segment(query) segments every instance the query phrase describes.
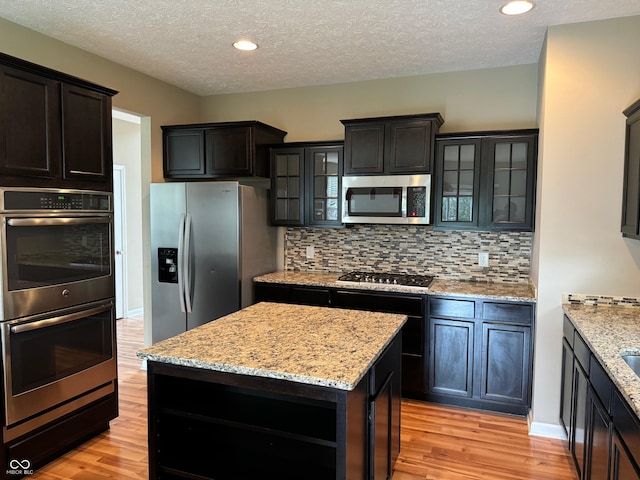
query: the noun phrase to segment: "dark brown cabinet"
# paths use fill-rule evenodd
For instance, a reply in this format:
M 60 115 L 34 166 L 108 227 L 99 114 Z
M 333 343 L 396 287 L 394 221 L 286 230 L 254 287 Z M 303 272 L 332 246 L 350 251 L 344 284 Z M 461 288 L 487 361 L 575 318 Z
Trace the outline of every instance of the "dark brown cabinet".
M 428 114 L 343 120 L 345 127 L 345 161 L 344 174 L 349 175 L 432 173 L 433 168 L 434 138 L 443 122 L 439 113 Z
M 274 127 L 255 121 L 215 123 L 163 126 L 163 161 L 164 177 L 172 179 L 196 179 L 250 177 L 270 177 L 268 149 L 270 145 L 282 143 L 286 133 Z
M 626 118 L 624 178 L 623 191 L 621 232 L 624 236 L 637 239 L 640 239 L 640 99 L 624 111 Z
M 0 183 L 10 186 L 44 186 L 112 190 L 111 98 L 116 92 L 46 68 L 5 55 L 0 54 Z
M 442 229 L 532 231 L 534 227 L 538 129 L 512 131 L 468 133 L 439 136 L 436 141 L 436 166 L 434 227 Z
M 429 296 L 428 322 L 429 326 L 429 388 L 426 399 L 439 402 L 523 415 L 527 414 L 531 403 L 534 311 L 531 302 L 508 302 L 461 297 Z
M 560 421 L 567 434 L 569 448 L 580 480 L 640 480 L 640 471 L 638 464 L 640 457 L 640 422 L 614 385 L 610 377 L 565 314 L 563 322 L 563 370 L 561 388 Z
M 341 217 L 340 194 L 343 159 L 343 142 L 328 141 L 330 142 L 300 142 L 271 148 L 272 225 L 292 226 L 337 227 L 342 226 Z
M 70 179 L 92 181 L 104 183 L 111 183 L 112 168 L 111 107 L 110 97 L 81 87 L 63 85 L 62 93 L 63 131 L 63 178 Z
M 474 322 L 442 319 L 432 317 L 429 322 L 430 334 L 429 367 L 429 391 L 433 393 L 471 398 L 473 394 L 474 336 Z

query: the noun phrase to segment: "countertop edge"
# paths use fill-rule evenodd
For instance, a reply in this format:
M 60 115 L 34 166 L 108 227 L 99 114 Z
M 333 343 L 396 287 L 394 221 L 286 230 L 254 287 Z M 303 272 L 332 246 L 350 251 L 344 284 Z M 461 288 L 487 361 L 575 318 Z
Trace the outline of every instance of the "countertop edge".
M 428 289 L 405 287 L 395 287 L 391 285 L 364 284 L 340 284 L 336 282 L 340 274 L 327 272 L 278 271 L 258 276 L 252 280 L 256 283 L 321 287 L 390 293 L 448 296 L 455 297 L 469 297 L 508 301 L 537 303 L 535 288 L 532 284 L 514 283 L 496 283 L 436 278 Z M 492 290 L 504 290 L 499 293 L 491 293 Z M 526 293 L 514 292 L 516 290 L 526 290 Z

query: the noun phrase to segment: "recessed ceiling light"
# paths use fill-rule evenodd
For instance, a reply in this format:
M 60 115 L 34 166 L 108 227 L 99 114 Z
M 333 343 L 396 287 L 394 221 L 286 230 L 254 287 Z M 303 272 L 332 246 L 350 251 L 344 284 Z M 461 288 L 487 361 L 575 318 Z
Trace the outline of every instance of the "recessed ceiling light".
M 258 48 L 257 44 L 248 40 L 240 40 L 233 43 L 233 46 L 237 49 L 241 50 L 248 51 L 254 50 Z
M 500 13 L 507 15 L 518 15 L 526 13 L 533 9 L 535 5 L 532 1 L 524 0 L 515 0 L 509 2 L 500 8 Z

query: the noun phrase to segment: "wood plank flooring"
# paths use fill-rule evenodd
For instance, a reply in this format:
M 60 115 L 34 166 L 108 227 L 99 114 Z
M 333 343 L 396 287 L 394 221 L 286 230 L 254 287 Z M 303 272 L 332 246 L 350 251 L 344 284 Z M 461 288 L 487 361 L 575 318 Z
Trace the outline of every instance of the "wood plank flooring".
M 401 451 L 392 480 L 503 480 L 507 479 L 556 480 L 578 480 L 563 441 L 528 436 L 526 421 L 522 418 L 443 406 L 414 401 L 402 401 L 402 422 Z M 117 321 L 120 410 L 118 418 L 112 421 L 110 430 L 89 441 L 37 471 L 28 478 L 43 480 L 100 480 L 107 479 L 138 480 L 148 478 L 146 399 L 146 372 L 140 370 L 140 362 L 134 354 L 143 344 L 143 320 L 141 316 Z M 299 477 L 304 480 L 304 473 Z

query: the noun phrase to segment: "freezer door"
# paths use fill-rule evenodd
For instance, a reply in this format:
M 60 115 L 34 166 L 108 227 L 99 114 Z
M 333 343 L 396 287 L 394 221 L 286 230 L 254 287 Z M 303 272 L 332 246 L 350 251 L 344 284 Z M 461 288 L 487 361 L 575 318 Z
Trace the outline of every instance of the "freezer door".
M 169 258 L 178 258 L 176 268 L 180 268 L 181 247 L 179 243 L 181 219 L 186 216 L 186 190 L 185 183 L 150 184 L 150 211 L 151 245 L 152 297 L 152 342 L 154 343 L 176 335 L 186 330 L 187 318 L 186 313 L 181 311 L 179 284 L 168 281 L 166 269 L 160 268 L 159 261 L 167 262 Z M 178 255 L 171 255 L 172 249 L 178 249 Z
M 190 216 L 189 249 L 189 264 L 185 268 L 189 273 L 186 282 L 189 287 L 191 310 L 187 318 L 187 329 L 191 329 L 220 317 L 236 311 L 240 308 L 239 250 L 239 207 L 238 184 L 234 182 L 201 183 L 193 182 L 187 184 L 187 211 Z

